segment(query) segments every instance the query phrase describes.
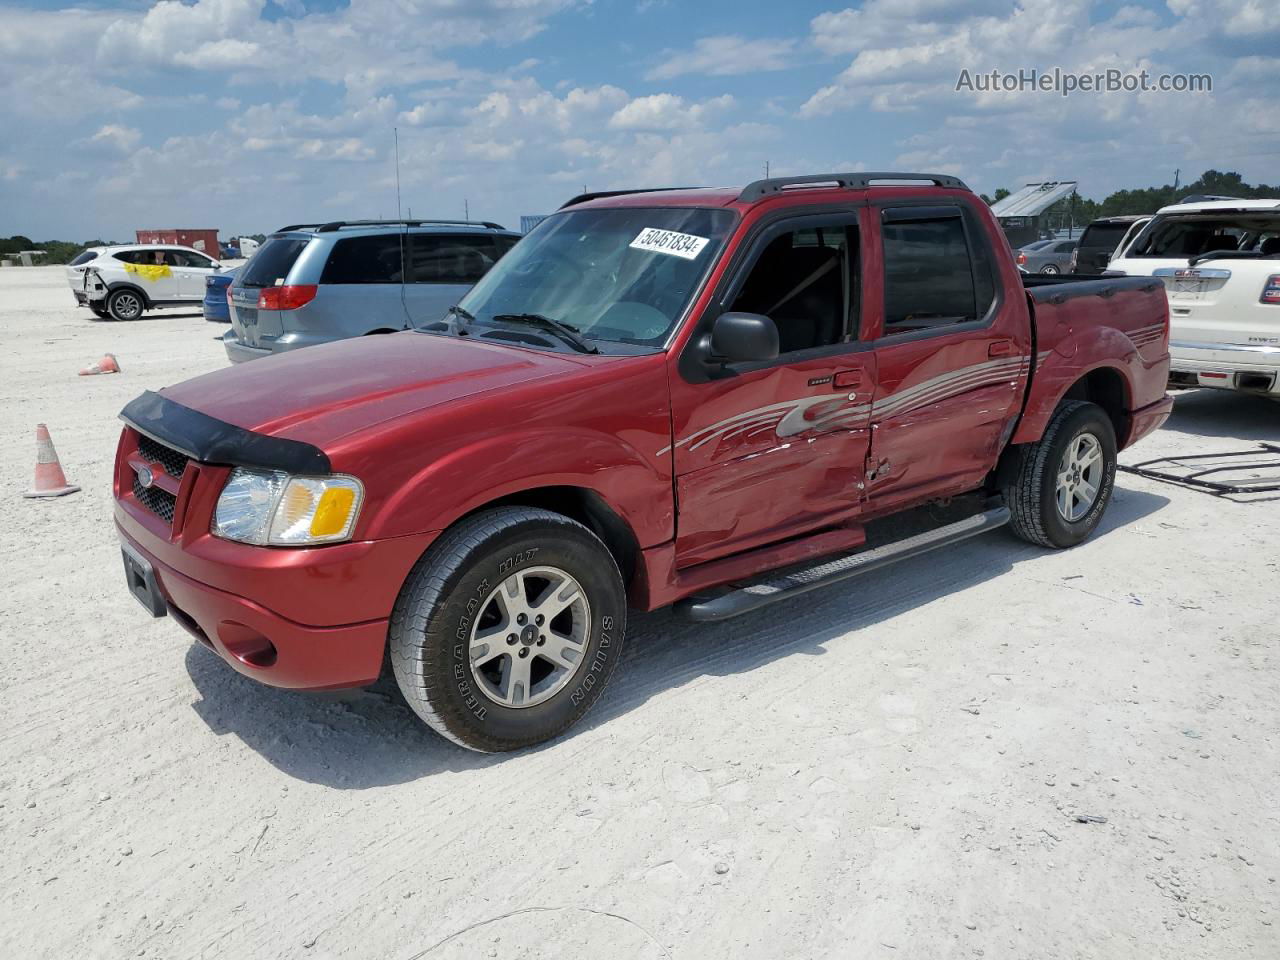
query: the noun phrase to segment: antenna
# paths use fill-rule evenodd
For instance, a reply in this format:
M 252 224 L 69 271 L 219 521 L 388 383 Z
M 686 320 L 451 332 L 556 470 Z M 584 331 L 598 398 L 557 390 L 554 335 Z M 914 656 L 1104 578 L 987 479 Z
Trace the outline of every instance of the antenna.
M 765 179 L 769 179 L 770 171 L 770 164 L 767 159 L 764 163 L 764 167 Z
M 468 200 L 464 197 L 464 220 L 469 220 L 469 205 Z
M 398 138 L 398 128 L 393 127 L 395 163 L 395 175 L 397 210 L 397 218 L 401 218 L 400 172 L 399 163 Z

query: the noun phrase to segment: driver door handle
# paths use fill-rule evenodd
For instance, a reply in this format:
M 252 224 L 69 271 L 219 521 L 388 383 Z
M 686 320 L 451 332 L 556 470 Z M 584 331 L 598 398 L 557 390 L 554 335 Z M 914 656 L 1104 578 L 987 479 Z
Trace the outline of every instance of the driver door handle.
M 863 371 L 860 369 L 850 369 L 836 372 L 833 378 L 833 389 L 849 389 L 863 386 Z

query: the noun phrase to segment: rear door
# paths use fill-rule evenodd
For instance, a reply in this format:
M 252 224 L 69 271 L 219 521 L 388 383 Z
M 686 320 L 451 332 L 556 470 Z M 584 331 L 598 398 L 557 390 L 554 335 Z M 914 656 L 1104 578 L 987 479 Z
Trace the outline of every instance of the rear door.
M 1022 287 L 1007 256 L 997 257 L 979 216 L 966 204 L 872 206 L 883 273 L 874 346 L 878 376 L 871 412 L 872 437 L 866 489 L 874 509 L 975 488 L 990 470 L 1018 412 L 1026 381 L 1031 347 L 1027 308 L 1023 300 L 1007 301 L 1002 290 Z
M 780 355 L 772 362 L 728 365 L 718 376 L 694 381 L 675 375 L 671 389 L 675 444 L 665 452 L 673 456 L 679 510 L 676 545 L 678 566 L 687 567 L 842 521 L 860 513 L 868 442 L 868 402 L 875 379 L 875 356 L 859 335 L 862 254 L 857 214 L 852 211 L 779 220 L 747 239 L 748 253 L 704 317 L 707 326 L 720 312 L 739 311 L 768 315 L 779 329 Z
M 321 273 L 317 297 L 304 308 L 311 323 L 322 324 L 325 329 L 316 331 L 336 338 L 358 336 L 377 331 L 394 331 L 406 328 L 407 267 L 413 236 L 401 229 L 396 231 L 342 238 L 335 242 Z
M 410 324 L 417 326 L 439 320 L 514 244 L 514 239 L 491 234 L 433 233 L 410 233 L 408 282 L 405 292 L 405 307 Z

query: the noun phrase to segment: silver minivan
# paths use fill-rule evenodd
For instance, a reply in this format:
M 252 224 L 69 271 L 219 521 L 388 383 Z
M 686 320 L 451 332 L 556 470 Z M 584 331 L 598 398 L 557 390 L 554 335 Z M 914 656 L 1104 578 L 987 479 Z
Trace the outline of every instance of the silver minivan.
M 389 333 L 437 320 L 514 245 L 521 235 L 487 221 L 399 220 L 395 221 L 344 221 L 286 226 L 271 235 L 240 271 L 228 292 L 232 327 L 222 339 L 230 361 L 239 362 L 329 341 L 370 334 Z

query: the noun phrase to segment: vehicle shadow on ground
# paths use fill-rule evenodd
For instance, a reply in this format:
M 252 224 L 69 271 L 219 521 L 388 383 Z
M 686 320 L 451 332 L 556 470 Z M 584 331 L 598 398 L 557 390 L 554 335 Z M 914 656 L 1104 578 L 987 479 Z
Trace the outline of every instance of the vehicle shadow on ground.
M 631 614 L 624 657 L 607 691 L 579 731 L 616 722 L 655 695 L 707 675 L 720 676 L 749 671 L 777 659 L 797 654 L 821 657 L 830 643 L 868 643 L 867 635 L 856 633 L 908 610 L 1003 575 L 1019 564 L 1047 553 L 1000 531 L 789 600 L 741 618 L 717 624 L 690 624 L 668 610 Z M 341 789 L 361 789 L 411 781 L 440 772 L 484 768 L 503 761 L 503 756 L 481 755 L 459 748 L 433 733 L 410 710 L 387 672 L 372 688 L 324 694 L 287 691 L 263 686 L 233 671 L 218 656 L 197 643 L 186 654 L 186 666 L 200 697 L 192 707 L 216 735 L 233 735 L 289 776 Z M 1094 538 L 1107 537 L 1158 511 L 1169 502 L 1165 497 L 1124 487 L 1123 481 Z M 557 749 L 560 740 L 534 749 Z
M 1175 401 L 1173 410 L 1163 429 L 1202 437 L 1244 441 L 1238 448 L 1248 449 L 1251 441 L 1280 441 L 1280 402 L 1259 396 L 1212 389 L 1194 389 L 1172 392 Z M 1187 449 L 1186 453 L 1200 453 L 1206 451 Z

